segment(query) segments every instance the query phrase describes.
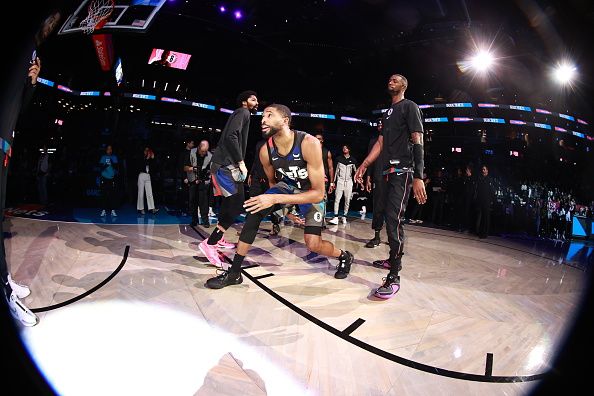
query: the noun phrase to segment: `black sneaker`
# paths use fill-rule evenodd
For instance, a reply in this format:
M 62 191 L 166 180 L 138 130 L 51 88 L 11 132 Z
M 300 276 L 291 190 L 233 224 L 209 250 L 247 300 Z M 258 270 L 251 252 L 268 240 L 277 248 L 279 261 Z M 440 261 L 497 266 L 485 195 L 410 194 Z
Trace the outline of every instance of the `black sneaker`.
M 385 299 L 389 299 L 395 295 L 399 291 L 400 287 L 400 277 L 396 275 L 389 273 L 387 277 L 382 279 L 384 283 L 380 287 L 375 290 L 374 295 L 379 298 Z
M 339 259 L 339 262 L 336 268 L 337 270 L 334 276 L 337 279 L 342 279 L 346 278 L 350 271 L 351 265 L 354 260 L 354 258 L 353 254 L 347 251 L 345 251 L 345 258 L 343 259 Z
M 390 269 L 391 267 L 389 260 L 390 259 L 382 259 L 384 260 L 379 260 L 373 261 L 372 265 L 377 268 L 379 268 Z M 398 271 L 399 273 L 402 269 L 402 265 L 403 264 L 399 263 L 398 267 Z
M 279 234 L 280 232 L 280 225 L 278 224 L 273 224 L 272 226 L 272 230 L 270 231 L 270 235 L 273 236 L 275 236 Z
M 378 246 L 381 244 L 381 240 L 379 238 L 375 238 L 374 236 L 374 238 L 368 241 L 365 245 L 366 248 L 373 248 Z
M 215 277 L 208 279 L 205 285 L 207 288 L 214 289 L 220 289 L 232 285 L 237 285 L 242 283 L 243 279 L 241 273 L 234 274 L 229 271 L 221 270 L 216 271 L 221 273 Z
M 203 219 L 201 222 L 202 227 L 207 228 L 209 228 L 211 224 L 210 223 L 209 219 Z

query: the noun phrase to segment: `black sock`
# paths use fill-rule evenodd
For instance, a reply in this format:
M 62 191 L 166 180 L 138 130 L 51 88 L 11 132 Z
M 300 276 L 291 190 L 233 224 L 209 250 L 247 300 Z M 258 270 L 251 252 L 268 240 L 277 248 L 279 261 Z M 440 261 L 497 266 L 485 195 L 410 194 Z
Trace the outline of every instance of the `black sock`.
M 241 270 L 241 266 L 245 258 L 246 257 L 239 254 L 237 252 L 234 256 L 231 268 L 230 267 L 229 272 L 235 274 L 239 274 L 240 270 Z
M 375 230 L 375 235 L 374 239 L 378 239 L 379 241 L 380 237 L 380 231 L 382 230 Z
M 343 260 L 347 258 L 346 252 L 342 250 L 341 249 L 341 253 L 338 258 L 339 260 Z
M 212 233 L 209 237 L 207 241 L 207 244 L 212 245 L 214 245 L 218 243 L 223 236 L 224 234 L 224 232 L 222 231 L 217 227 Z

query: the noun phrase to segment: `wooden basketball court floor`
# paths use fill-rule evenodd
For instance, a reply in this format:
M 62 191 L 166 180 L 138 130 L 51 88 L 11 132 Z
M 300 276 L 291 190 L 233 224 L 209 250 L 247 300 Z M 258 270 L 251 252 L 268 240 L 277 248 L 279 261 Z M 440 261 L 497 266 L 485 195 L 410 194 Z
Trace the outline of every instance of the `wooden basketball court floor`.
M 183 225 L 120 225 L 67 223 L 9 217 L 5 229 L 10 232 L 5 244 L 14 279 L 30 285 L 32 294 L 24 301 L 39 314 L 40 324 L 20 331 L 36 363 L 57 392 L 66 395 L 265 395 L 503 395 L 528 395 L 550 366 L 578 307 L 586 279 L 583 268 L 569 265 L 559 253 L 541 251 L 512 240 L 494 237 L 479 241 L 475 236 L 407 224 L 407 239 L 399 294 L 385 302 L 371 295 L 388 271 L 372 267 L 372 260 L 387 257 L 388 245 L 369 250 L 362 246 L 372 236 L 369 220 L 358 219 L 324 230 L 324 237 L 356 256 L 348 279 L 334 280 L 336 260 L 309 254 L 303 242 L 302 229 L 285 224 L 279 236 L 268 237 L 269 224 L 264 223 L 245 263 L 243 284 L 219 290 L 205 289 L 204 282 L 216 273 L 197 249 L 197 244 L 213 230 Z M 226 239 L 236 242 L 240 224 L 227 232 Z

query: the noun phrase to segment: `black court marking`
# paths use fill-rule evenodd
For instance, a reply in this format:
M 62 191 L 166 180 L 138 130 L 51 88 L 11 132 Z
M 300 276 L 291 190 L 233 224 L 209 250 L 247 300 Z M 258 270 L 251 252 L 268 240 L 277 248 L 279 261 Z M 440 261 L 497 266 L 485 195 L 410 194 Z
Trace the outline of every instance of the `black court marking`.
M 487 353 L 486 357 L 485 376 L 491 377 L 492 376 L 493 362 L 493 354 L 491 353 Z
M 342 334 L 349 335 L 362 325 L 365 321 L 364 319 L 360 318 L 359 318 L 345 329 L 341 332 L 344 333 Z
M 93 293 L 105 285 L 119 273 L 125 264 L 127 260 L 129 252 L 130 246 L 126 245 L 123 258 L 121 262 L 117 268 L 105 279 L 97 285 L 80 295 L 68 300 L 61 303 L 49 306 L 31 309 L 31 311 L 35 313 L 44 312 L 60 308 L 73 303 L 80 300 L 89 295 Z
M 325 330 L 335 335 L 348 342 L 376 355 L 399 364 L 421 371 L 428 373 L 456 379 L 479 382 L 498 383 L 507 383 L 526 382 L 540 380 L 544 379 L 549 373 L 544 373 L 525 376 L 491 376 L 467 373 L 449 370 L 416 362 L 393 354 L 346 334 L 342 331 L 335 328 L 293 304 L 266 286 L 255 277 L 242 269 L 242 273 L 250 280 L 264 291 L 281 303 L 293 311 Z M 221 254 L 230 265 L 232 262 L 226 255 Z M 203 238 L 205 237 L 196 230 L 195 231 Z
M 273 276 L 275 275 L 273 273 L 269 273 L 264 275 L 255 276 L 254 279 L 261 279 Z M 242 270 L 243 272 L 243 267 Z

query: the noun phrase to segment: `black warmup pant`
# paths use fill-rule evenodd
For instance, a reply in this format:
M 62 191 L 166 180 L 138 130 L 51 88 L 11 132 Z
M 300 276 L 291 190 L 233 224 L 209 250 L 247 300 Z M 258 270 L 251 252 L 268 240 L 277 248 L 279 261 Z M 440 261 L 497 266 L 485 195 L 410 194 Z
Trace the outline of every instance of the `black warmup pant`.
M 404 216 L 410 193 L 413 178 L 412 173 L 406 173 L 401 174 L 393 173 L 388 175 L 386 197 L 385 202 L 386 228 L 390 250 L 390 261 L 392 268 L 399 263 L 403 253 L 405 236 L 403 227 L 404 221 Z
M 115 209 L 116 205 L 116 194 L 115 179 L 108 179 L 101 177 L 100 181 L 100 185 L 102 194 L 103 201 L 102 205 L 104 210 L 107 212 L 111 212 L 111 210 Z
M 419 205 L 417 201 L 414 199 L 409 197 L 409 200 L 406 211 L 405 216 L 408 220 L 421 220 L 423 206 Z
M 183 180 L 177 182 L 176 189 L 177 195 L 176 197 L 178 210 L 183 213 L 188 213 L 189 207 L 189 196 L 188 185 L 184 183 L 183 184 Z
M 372 194 L 373 204 L 372 230 L 379 231 L 383 228 L 385 216 L 386 199 L 387 183 L 385 177 L 374 177 Z
M 208 217 L 209 209 L 209 204 L 210 184 L 201 183 L 197 185 L 197 192 L 198 196 L 197 205 L 200 210 L 200 215 L 203 224 L 209 221 L 209 215 Z M 196 210 L 193 211 L 196 212 Z
M 465 211 L 465 205 L 464 198 L 459 196 L 455 196 L 454 201 L 454 216 L 451 224 L 455 225 L 457 231 L 461 231 L 465 228 L 466 224 Z
M 191 223 L 198 223 L 198 217 L 197 213 L 198 205 L 198 185 L 191 181 L 188 185 L 188 212 L 191 216 Z
M 431 197 L 433 202 L 432 211 L 431 221 L 433 224 L 440 225 L 443 223 L 443 215 L 445 200 L 445 193 L 441 192 L 433 193 Z
M 243 206 L 245 199 L 243 184 L 238 185 L 238 190 L 236 194 L 227 197 L 221 196 L 221 203 L 218 222 L 224 229 L 228 229 L 231 225 L 235 223 L 236 217 L 240 215 L 243 211 Z
M 482 203 L 478 207 L 476 226 L 476 231 L 479 237 L 487 237 L 489 232 L 490 224 L 490 205 Z
M 463 220 L 463 224 L 462 229 L 472 230 L 472 213 L 473 201 L 470 199 L 466 199 L 464 205 Z

